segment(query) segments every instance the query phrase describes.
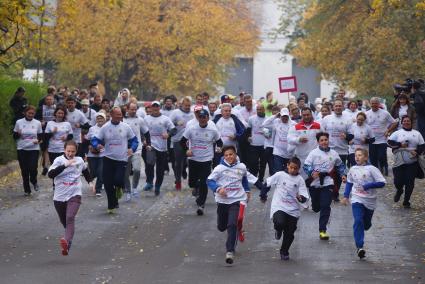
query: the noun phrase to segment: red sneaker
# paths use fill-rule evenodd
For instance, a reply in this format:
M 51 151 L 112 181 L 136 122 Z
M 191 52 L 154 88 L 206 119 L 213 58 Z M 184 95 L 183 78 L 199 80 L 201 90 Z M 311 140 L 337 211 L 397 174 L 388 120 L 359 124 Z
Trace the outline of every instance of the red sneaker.
M 178 192 L 179 191 L 182 189 L 181 182 L 176 182 L 175 184 L 175 188 Z
M 60 243 L 62 250 L 62 255 L 66 256 L 67 254 L 68 256 L 68 244 L 67 240 L 66 240 L 63 238 L 60 239 Z

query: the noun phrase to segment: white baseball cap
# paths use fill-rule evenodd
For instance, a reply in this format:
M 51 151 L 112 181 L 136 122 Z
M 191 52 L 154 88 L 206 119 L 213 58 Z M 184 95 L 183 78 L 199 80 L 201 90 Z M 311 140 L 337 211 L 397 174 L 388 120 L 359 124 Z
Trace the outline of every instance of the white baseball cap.
M 283 116 L 289 116 L 289 110 L 286 108 L 282 108 L 280 111 L 280 115 Z
M 158 105 L 156 106 L 161 106 L 160 102 L 158 101 L 153 101 L 151 104 L 151 106 Z

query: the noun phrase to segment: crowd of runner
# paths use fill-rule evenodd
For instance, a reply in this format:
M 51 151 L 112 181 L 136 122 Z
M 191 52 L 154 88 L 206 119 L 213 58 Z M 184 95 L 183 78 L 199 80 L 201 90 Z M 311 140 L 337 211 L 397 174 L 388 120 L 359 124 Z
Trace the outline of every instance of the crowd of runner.
M 173 95 L 141 106 L 128 89 L 122 89 L 115 100 L 110 101 L 100 95 L 95 84 L 87 90 L 48 87 L 46 96 L 35 106 L 28 105 L 24 88 L 18 88 L 10 103 L 14 116 L 13 136 L 16 140 L 18 159 L 22 175 L 24 194 L 28 196 L 39 189 L 37 178 L 40 155 L 43 174 L 53 179 L 54 205 L 66 233 L 60 242 L 63 254 L 67 256 L 73 240 L 75 218 L 81 202 L 82 190 L 81 174 L 85 177 L 94 195 L 100 198 L 106 192 L 108 214 L 115 214 L 122 196 L 127 203 L 140 195 L 140 191 L 152 191 L 156 197 L 164 190 L 182 190 L 185 179 L 196 199 L 196 214 L 203 216 L 209 188 L 213 192 L 217 204 L 218 230 L 228 232 L 226 244 L 226 263 L 233 263 L 236 241 L 244 241 L 243 219 L 252 186 L 256 185 L 262 202 L 267 202 L 268 190 L 274 189 L 270 216 L 273 222 L 277 240 L 283 238 L 280 252 L 282 260 L 288 260 L 290 248 L 302 209 L 307 208 L 320 213 L 318 230 L 321 241 L 330 239 L 327 229 L 332 202 L 340 202 L 340 190 L 344 182 L 342 203 L 346 205 L 351 198 L 354 222 L 353 229 L 357 255 L 361 258 L 365 257 L 364 234 L 371 226 L 371 219 L 376 206 L 376 189 L 384 187 L 389 170 L 387 149 L 391 147 L 393 154 L 394 203 L 399 201 L 403 195 L 403 208 L 410 208 L 410 201 L 416 178 L 424 178 L 419 161 L 425 146 L 423 137 L 425 125 L 420 118 L 425 116 L 425 98 L 423 81 L 413 81 L 409 90 L 395 88 L 394 100 L 388 110 L 383 100 L 374 96 L 368 100 L 348 100 L 342 90 L 332 100 L 317 98 L 312 103 L 306 93 L 290 96 L 288 105 L 280 105 L 271 92 L 256 101 L 251 94 L 224 95 L 217 101 L 212 100 L 208 93 L 197 94 L 194 101 L 191 97 L 177 98 Z M 172 171 L 174 175 L 174 188 L 163 188 L 163 178 Z M 138 184 L 144 167 L 146 179 L 143 185 Z

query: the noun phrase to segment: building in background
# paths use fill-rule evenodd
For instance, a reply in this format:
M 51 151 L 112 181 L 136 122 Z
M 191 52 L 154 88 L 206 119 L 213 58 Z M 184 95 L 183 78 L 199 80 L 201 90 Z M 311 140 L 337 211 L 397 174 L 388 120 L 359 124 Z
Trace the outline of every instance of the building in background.
M 278 25 L 280 16 L 282 12 L 278 9 L 278 5 L 272 0 L 264 0 L 260 1 L 252 1 L 251 5 L 254 16 L 260 27 L 261 33 L 260 37 L 262 41 L 261 45 L 253 58 L 240 56 L 236 59 L 238 66 L 229 69 L 229 79 L 224 88 L 224 92 L 236 95 L 242 91 L 253 94 L 254 98 L 258 99 L 265 96 L 268 91 L 273 91 L 277 100 L 281 103 L 288 103 L 288 94 L 279 94 L 278 77 L 297 76 L 298 92 L 292 94 L 296 96 L 301 92 L 306 92 L 312 101 L 318 97 L 330 97 L 336 86 L 328 81 L 320 80 L 320 74 L 313 68 L 304 68 L 297 65 L 297 60 L 290 55 L 285 55 L 281 52 L 289 41 L 282 37 L 274 38 L 271 34 Z

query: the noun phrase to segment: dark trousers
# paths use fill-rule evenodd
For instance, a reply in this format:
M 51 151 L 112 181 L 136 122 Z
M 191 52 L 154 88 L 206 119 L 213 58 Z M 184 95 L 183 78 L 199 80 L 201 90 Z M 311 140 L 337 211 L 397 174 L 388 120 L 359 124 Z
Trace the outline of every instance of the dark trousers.
M 250 145 L 248 149 L 247 157 L 248 161 L 249 172 L 255 176 L 257 177 L 258 174 L 258 179 L 262 182 L 264 178 L 265 170 L 266 167 L 265 150 L 263 146 L 254 146 Z
M 238 145 L 241 162 L 248 164 L 249 162 L 249 157 L 250 151 L 249 153 L 250 147 L 252 147 L 246 139 L 241 139 L 243 140 L 239 141 L 239 145 Z
M 104 157 L 103 160 L 103 179 L 105 190 L 107 195 L 108 203 L 108 209 L 113 209 L 118 207 L 118 201 L 116 193 L 116 187 L 124 188 L 125 177 L 125 173 L 127 165 L 127 161 L 118 161 L 114 160 Z
M 53 164 L 54 160 L 58 157 L 62 156 L 64 154 L 63 152 L 59 153 L 48 152 L 50 163 Z
M 97 178 L 96 181 L 95 187 L 96 191 L 96 193 L 100 193 L 102 189 L 103 181 L 103 158 L 101 157 L 88 157 L 88 161 L 90 172 L 92 178 Z
M 275 173 L 281 171 L 283 171 L 287 169 L 287 165 L 288 161 L 290 160 L 276 155 L 273 155 L 273 168 Z
M 319 223 L 319 231 L 326 231 L 331 211 L 332 193 L 333 186 L 327 186 L 322 188 L 310 187 L 309 191 L 311 198 L 312 205 L 312 209 L 315 213 L 320 212 Z
M 164 172 L 168 163 L 168 154 L 166 151 L 164 152 L 159 151 L 155 149 L 150 150 L 153 151 L 155 155 L 156 159 L 155 165 L 146 163 L 146 179 L 147 183 L 152 184 L 153 184 L 154 176 L 156 174 L 155 186 L 156 187 L 154 188 L 159 190 L 162 184 L 164 176 Z M 155 169 L 156 166 L 156 171 Z
M 356 165 L 355 156 L 355 155 L 356 154 L 352 153 L 348 155 L 348 166 L 351 167 L 355 165 Z
M 405 205 L 409 204 L 410 198 L 414 188 L 418 164 L 416 162 L 411 164 L 404 164 L 393 169 L 394 180 L 394 184 L 398 192 L 403 193 L 404 190 L 404 200 L 403 204 Z
M 268 147 L 266 148 L 265 149 L 265 154 L 264 152 L 266 163 L 269 169 L 269 176 L 271 176 L 275 173 L 274 168 L 273 147 Z
M 206 182 L 208 177 L 211 172 L 211 161 L 203 162 L 199 162 L 191 160 L 188 160 L 189 166 L 189 187 L 194 188 L 199 188 L 199 195 L 196 200 L 197 206 L 204 206 L 207 197 L 208 191 L 207 183 Z
M 372 165 L 383 171 L 388 169 L 387 154 L 387 144 L 383 143 L 381 144 L 370 144 L 369 147 L 369 158 Z
M 39 150 L 29 150 L 31 151 L 23 150 L 17 150 L 17 156 L 22 175 L 24 191 L 27 193 L 31 193 L 30 182 L 34 185 L 37 184 L 37 176 L 38 172 L 37 171 L 39 154 Z
M 65 229 L 65 234 L 64 238 L 69 242 L 73 242 L 72 241 L 74 235 L 75 227 L 75 217 L 78 212 L 79 208 L 81 204 L 81 196 L 77 195 L 64 202 L 60 201 L 54 201 L 54 205 L 58 215 L 61 223 Z
M 294 239 L 294 234 L 297 228 L 297 224 L 298 218 L 297 218 L 286 213 L 280 210 L 277 210 L 273 215 L 273 219 L 274 227 L 276 231 L 282 231 L 283 233 L 283 238 L 281 247 L 280 252 L 281 254 L 288 255 L 289 253 L 289 249 Z
M 174 142 L 173 145 L 173 151 L 175 160 L 174 163 L 174 169 L 175 181 L 177 182 L 181 182 L 182 173 L 186 166 L 186 154 L 184 150 L 180 144 L 180 142 Z
M 173 148 L 171 148 L 171 138 L 168 138 L 167 141 L 167 161 L 165 165 L 164 166 L 164 172 L 165 170 L 169 172 L 170 171 L 169 164 L 167 163 L 171 163 L 171 165 L 174 172 L 175 170 L 175 158 Z
M 367 231 L 372 225 L 371 221 L 374 211 L 367 208 L 362 204 L 357 202 L 352 204 L 352 212 L 354 220 L 353 228 L 353 232 L 356 246 L 358 248 L 363 248 L 364 242 L 364 231 Z
M 217 225 L 219 232 L 223 232 L 227 229 L 228 234 L 226 244 L 226 252 L 234 252 L 235 250 L 237 239 L 237 221 L 239 213 L 239 207 L 240 205 L 238 201 L 234 203 L 230 204 L 217 203 Z

